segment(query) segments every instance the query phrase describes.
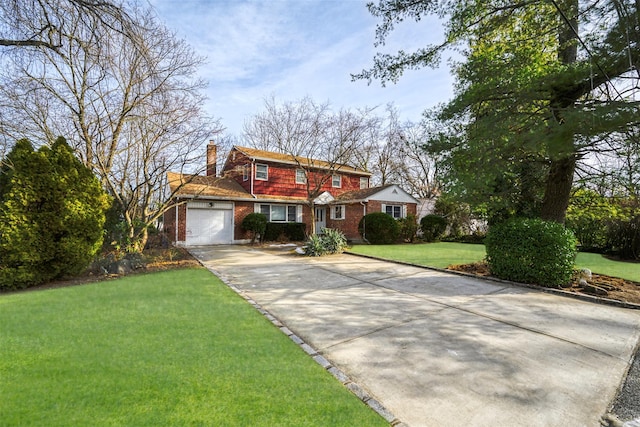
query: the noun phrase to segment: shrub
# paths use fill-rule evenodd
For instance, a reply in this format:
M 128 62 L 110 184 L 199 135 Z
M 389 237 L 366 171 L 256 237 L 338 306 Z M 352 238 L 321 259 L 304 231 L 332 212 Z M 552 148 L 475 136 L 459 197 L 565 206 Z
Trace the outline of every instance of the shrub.
M 432 242 L 442 237 L 447 227 L 447 220 L 443 217 L 439 215 L 431 214 L 422 218 L 420 222 L 420 227 L 422 231 L 423 235 L 423 239 L 428 242 Z
M 339 230 L 325 228 L 322 235 L 315 234 L 309 237 L 306 245 L 305 254 L 309 256 L 320 256 L 328 254 L 338 254 L 344 252 L 347 245 L 347 240 L 343 233 Z
M 292 241 L 304 241 L 306 237 L 306 224 L 302 223 L 280 223 L 268 222 L 265 231 L 263 241 L 276 241 L 285 239 Z
M 640 214 L 629 219 L 619 219 L 611 222 L 607 230 L 607 242 L 612 251 L 617 254 L 620 258 L 632 260 L 640 259 Z
M 365 241 L 367 241 L 372 244 L 392 244 L 397 242 L 399 235 L 399 227 L 397 222 L 394 218 L 387 214 L 382 212 L 375 212 L 366 215 L 361 219 L 358 227 L 358 231 Z
M 595 191 L 587 189 L 579 189 L 573 193 L 567 210 L 566 219 L 566 226 L 573 231 L 579 241 L 580 249 L 585 251 L 602 252 L 608 251 L 615 242 L 615 238 L 612 240 L 606 225 L 612 221 L 616 224 L 625 217 L 624 209 L 611 199 L 603 196 Z
M 11 289 L 23 288 L 50 280 L 79 273 L 88 266 L 102 244 L 103 228 L 108 200 L 97 178 L 74 155 L 64 138 L 59 138 L 49 147 L 45 146 L 35 151 L 27 140 L 19 141 L 8 156 L 6 163 L 14 165 L 10 173 L 3 169 L 0 199 L 0 288 Z
M 247 215 L 243 220 L 241 224 L 242 229 L 247 231 L 251 233 L 251 243 L 253 244 L 260 235 L 260 237 L 264 236 L 267 225 L 267 219 L 265 214 L 255 212 Z
M 485 240 L 487 256 L 487 261 L 491 274 L 503 279 L 526 283 L 531 283 L 555 287 L 564 285 L 570 282 L 573 271 L 575 258 L 577 253 L 577 242 L 573 233 L 560 224 L 536 219 L 515 218 L 492 226 L 489 231 Z
M 398 223 L 400 236 L 403 241 L 411 243 L 415 240 L 418 228 L 416 217 L 410 214 L 407 217 L 397 220 Z

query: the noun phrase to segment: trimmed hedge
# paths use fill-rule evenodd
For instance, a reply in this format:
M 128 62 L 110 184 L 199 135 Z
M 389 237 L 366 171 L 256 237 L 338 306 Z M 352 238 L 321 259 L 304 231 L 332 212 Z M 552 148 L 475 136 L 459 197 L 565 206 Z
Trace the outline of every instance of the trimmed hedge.
M 367 241 L 372 244 L 392 244 L 397 242 L 399 238 L 400 232 L 398 223 L 393 217 L 383 212 L 376 212 L 365 215 L 360 221 L 358 227 L 358 231 L 365 241 Z
M 263 241 L 276 241 L 284 239 L 291 241 L 304 241 L 306 238 L 306 224 L 302 223 L 280 223 L 268 222 L 265 229 Z
M 491 274 L 503 279 L 552 287 L 563 286 L 570 282 L 573 272 L 575 258 L 577 254 L 577 241 L 572 231 L 566 228 L 562 224 L 535 219 L 514 218 L 495 225 L 490 228 L 485 241 L 487 257 L 487 261 Z

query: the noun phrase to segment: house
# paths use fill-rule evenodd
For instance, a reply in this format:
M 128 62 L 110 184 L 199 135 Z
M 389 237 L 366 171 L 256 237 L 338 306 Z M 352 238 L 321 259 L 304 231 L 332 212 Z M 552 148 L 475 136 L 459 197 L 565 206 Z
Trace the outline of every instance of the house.
M 316 230 L 320 231 L 325 228 L 333 228 L 341 230 L 349 240 L 359 240 L 358 225 L 362 217 L 367 213 L 383 211 L 397 219 L 416 214 L 418 201 L 395 184 L 369 188 L 371 174 L 359 168 L 244 147 L 235 146 L 231 149 L 220 174 L 216 173 L 216 146 L 210 143 L 207 148 L 207 172 L 206 176 L 181 174 L 169 172 L 167 177 L 171 193 L 175 195 L 178 203 L 164 215 L 164 229 L 171 241 L 180 246 L 243 243 L 249 242 L 249 235 L 241 227 L 242 219 L 251 212 L 259 212 L 265 214 L 269 222 L 297 222 L 306 224 L 306 233 L 312 231 L 311 222 L 315 221 Z M 313 200 L 313 216 L 308 194 L 318 194 Z

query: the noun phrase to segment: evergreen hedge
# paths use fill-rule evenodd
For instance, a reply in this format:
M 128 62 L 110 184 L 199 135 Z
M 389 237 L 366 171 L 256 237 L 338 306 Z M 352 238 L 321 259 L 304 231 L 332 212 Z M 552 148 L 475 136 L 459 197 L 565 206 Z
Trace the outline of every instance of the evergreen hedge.
M 304 241 L 306 238 L 306 224 L 302 223 L 295 223 L 291 222 L 287 223 L 282 223 L 268 222 L 265 231 L 263 241 L 277 241 L 283 238 L 290 241 Z

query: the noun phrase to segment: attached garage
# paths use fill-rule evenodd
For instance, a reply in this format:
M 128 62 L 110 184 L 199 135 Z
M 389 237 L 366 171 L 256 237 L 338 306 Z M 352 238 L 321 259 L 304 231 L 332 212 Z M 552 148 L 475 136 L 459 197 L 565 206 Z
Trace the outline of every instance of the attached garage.
M 233 203 L 207 202 L 191 202 L 187 204 L 186 227 L 186 245 L 189 246 L 221 244 L 229 244 L 233 243 Z

